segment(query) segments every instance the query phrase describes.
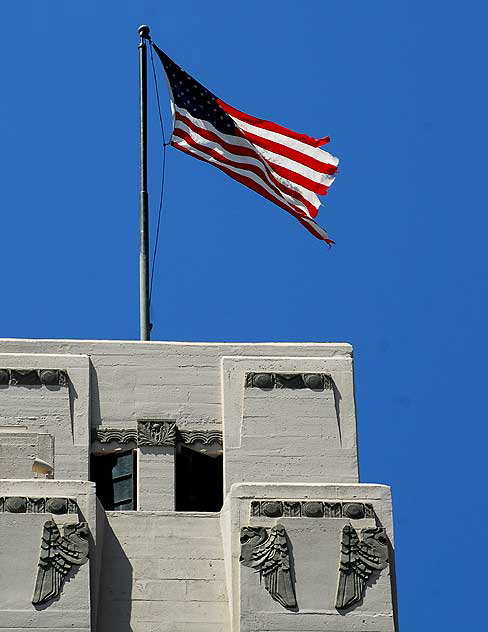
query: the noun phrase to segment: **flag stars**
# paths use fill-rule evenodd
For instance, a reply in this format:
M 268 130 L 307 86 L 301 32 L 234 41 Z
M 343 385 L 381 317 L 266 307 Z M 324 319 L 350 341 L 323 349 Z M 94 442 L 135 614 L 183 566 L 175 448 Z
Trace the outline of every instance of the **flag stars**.
M 214 94 L 199 83 L 175 64 L 169 62 L 164 64 L 170 84 L 173 90 L 175 105 L 188 111 L 190 115 L 203 121 L 206 121 L 222 132 L 228 134 L 232 134 L 235 126 L 230 118 L 217 103 L 217 98 Z

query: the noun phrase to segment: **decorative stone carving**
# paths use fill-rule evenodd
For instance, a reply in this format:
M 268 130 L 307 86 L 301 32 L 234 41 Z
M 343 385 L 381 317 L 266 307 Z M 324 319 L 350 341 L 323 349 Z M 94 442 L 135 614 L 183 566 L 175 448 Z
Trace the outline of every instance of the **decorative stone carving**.
M 129 443 L 137 443 L 138 437 L 138 433 L 136 429 L 93 429 L 92 435 L 92 439 L 101 443 L 107 443 L 114 442 L 126 444 Z
M 27 513 L 46 513 L 46 498 L 28 498 L 27 501 L 27 510 L 26 508 Z
M 185 444 L 190 444 L 201 443 L 205 445 L 209 445 L 215 443 L 222 445 L 222 432 L 217 430 L 178 430 L 175 420 L 139 420 L 137 429 L 93 429 L 92 434 L 92 440 L 107 444 L 105 443 L 115 442 L 124 444 L 135 443 L 139 446 L 174 446 L 177 439 Z
M 324 517 L 324 512 L 323 503 L 318 501 L 308 501 L 302 503 L 302 516 L 317 518 L 315 517 Z
M 251 504 L 251 513 L 250 511 L 251 517 L 257 517 L 261 515 L 260 512 L 260 502 L 258 501 L 252 501 Z
M 295 609 L 297 605 L 293 582 L 288 543 L 288 539 L 285 529 L 282 525 L 278 524 L 268 529 L 261 527 L 245 527 L 241 529 L 241 552 L 240 561 L 244 566 L 252 568 L 259 573 L 260 580 L 264 578 L 264 584 L 271 597 L 284 607 L 290 609 Z
M 245 387 L 270 388 L 273 388 L 275 383 L 274 378 L 274 374 L 268 373 L 247 373 L 246 377 Z
M 42 384 L 50 386 L 54 386 L 58 385 L 63 386 L 67 386 L 68 382 L 67 379 L 67 374 L 63 371 L 47 369 L 39 370 L 39 377 Z
M 68 386 L 68 376 L 66 371 L 55 369 L 0 369 L 0 385 L 25 386 L 39 386 L 43 385 L 50 386 Z
M 361 601 L 364 595 L 367 583 L 373 572 L 379 572 L 388 565 L 388 540 L 384 528 L 374 527 L 361 529 L 361 541 L 357 532 L 351 525 L 345 525 L 342 531 L 341 551 L 338 586 L 336 601 L 336 608 L 340 610 L 346 609 Z
M 207 445 L 214 443 L 222 444 L 222 432 L 214 430 L 181 430 L 177 429 L 177 435 L 178 439 L 185 444 L 191 444 L 200 443 Z
M 343 505 L 343 516 L 353 519 L 359 519 L 364 518 L 365 512 L 363 503 L 347 503 Z
M 49 512 L 57 515 L 67 513 L 67 498 L 51 498 L 46 500 L 45 504 L 45 508 L 46 512 Z
M 5 511 L 12 513 L 26 513 L 27 509 L 27 499 L 24 497 L 7 497 L 5 501 L 4 507 Z
M 293 373 L 289 374 L 281 373 L 246 373 L 245 386 L 249 388 L 274 389 L 272 388 L 302 389 L 307 388 L 313 390 L 320 390 L 331 389 L 333 385 L 332 379 L 329 375 L 320 373 Z
M 176 424 L 174 420 L 140 420 L 138 423 L 138 446 L 174 446 L 176 441 Z
M 299 500 L 256 500 L 251 502 L 251 508 L 250 515 L 253 517 L 278 517 L 282 516 L 291 517 L 334 518 L 348 518 L 354 520 L 365 518 L 375 518 L 374 510 L 372 505 L 368 503 L 350 502 Z
M 301 517 L 301 503 L 292 501 L 285 501 L 283 504 L 283 515 L 287 517 Z
M 41 384 L 38 370 L 10 370 L 10 385 L 39 385 Z
M 41 542 L 41 548 L 34 594 L 32 601 L 33 605 L 45 604 L 60 594 L 67 575 L 73 566 L 83 565 L 87 561 L 89 554 L 88 529 L 86 521 L 74 524 L 64 524 L 62 536 L 54 520 L 45 521 Z
M 78 514 L 78 507 L 76 501 L 71 498 L 57 497 L 53 498 L 47 497 L 0 497 L 0 512 L 19 513 L 41 513 L 64 514 Z
M 339 518 L 343 516 L 342 504 L 338 502 L 324 502 L 324 517 L 331 518 Z
M 268 517 L 281 517 L 283 514 L 283 507 L 281 501 L 266 501 L 261 503 L 261 515 Z

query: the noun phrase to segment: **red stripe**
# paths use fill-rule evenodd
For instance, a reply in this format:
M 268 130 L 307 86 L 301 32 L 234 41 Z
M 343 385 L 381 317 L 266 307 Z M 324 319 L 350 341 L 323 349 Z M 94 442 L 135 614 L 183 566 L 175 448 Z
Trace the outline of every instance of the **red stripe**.
M 251 165 L 232 160 L 220 154 L 215 150 L 201 145 L 196 141 L 186 132 L 179 129 L 175 129 L 173 135 L 183 139 L 190 145 L 201 152 L 214 158 L 219 161 L 231 166 L 253 172 L 269 186 L 273 189 L 277 196 L 282 197 L 282 193 L 286 193 L 304 204 L 312 217 L 316 216 L 318 212 L 318 208 L 314 206 L 309 202 L 300 194 L 292 189 L 287 188 L 277 181 L 263 163 L 263 169 L 255 165 Z M 284 200 L 285 204 L 295 207 L 291 202 Z M 297 207 L 299 213 L 304 214 L 302 209 Z M 176 143 L 172 143 L 176 147 L 180 148 Z
M 213 149 L 208 148 L 194 140 L 187 132 L 178 128 L 174 128 L 173 135 L 182 138 L 192 146 L 220 161 L 235 167 L 249 170 L 262 178 L 264 170 L 270 181 L 267 184 L 273 188 L 278 195 L 284 193 L 289 195 L 304 204 L 312 217 L 316 216 L 318 212 L 318 208 L 305 199 L 300 193 L 278 181 L 270 171 L 266 161 L 259 153 L 254 150 L 244 148 L 226 143 L 218 136 L 209 131 L 188 123 L 188 119 L 184 119 L 184 117 L 179 117 L 191 129 L 208 140 L 215 142 L 231 153 L 236 154 L 235 149 L 247 149 L 245 154 L 238 152 L 238 155 L 245 155 L 253 158 L 257 160 L 264 166 L 262 171 L 256 166 L 234 161 L 223 156 Z
M 288 206 L 285 202 L 281 202 L 275 198 L 265 189 L 253 180 L 241 174 L 236 173 L 222 165 L 213 163 L 209 163 L 202 157 L 194 153 L 189 149 L 180 146 L 172 142 L 172 146 L 187 154 L 207 163 L 217 167 L 233 179 L 248 187 L 289 213 L 294 217 L 314 236 L 320 240 L 322 240 L 329 244 L 335 243 L 331 240 L 323 238 L 319 233 L 315 231 L 309 223 L 302 220 L 300 216 L 300 213 Z
M 231 153 L 246 156 L 257 158 L 263 160 L 262 158 L 252 146 L 249 140 L 247 141 L 251 147 L 243 147 L 240 145 L 235 145 L 224 140 L 218 135 L 210 131 L 206 128 L 204 129 L 194 124 L 191 120 L 177 112 L 175 114 L 176 119 L 186 124 L 191 129 L 202 137 L 217 143 L 221 145 L 225 149 Z
M 207 139 L 218 143 L 225 149 L 234 154 L 254 157 L 271 164 L 273 169 L 280 175 L 320 195 L 326 195 L 328 186 L 313 181 L 295 172 L 284 167 L 278 166 L 262 156 L 252 147 L 248 148 L 226 142 L 219 136 L 208 130 L 195 125 L 191 120 L 178 112 L 175 115 L 176 120 L 183 122 L 195 132 Z M 324 173 L 327 173 L 326 168 L 331 166 L 331 173 L 335 172 L 337 168 L 331 165 L 326 165 L 315 160 L 310 160 L 321 165 Z M 286 147 L 277 143 L 271 143 L 284 150 L 289 150 Z M 242 138 L 251 144 L 251 140 L 246 138 L 241 129 Z M 280 153 L 285 154 L 285 151 L 275 151 L 275 153 Z M 302 158 L 303 154 L 293 151 Z
M 220 169 L 232 178 L 247 186 L 282 208 L 295 216 L 295 213 L 290 206 L 289 207 L 285 201 L 281 202 L 271 195 L 268 191 L 253 180 L 241 174 L 238 174 L 227 168 L 223 165 L 214 163 L 209 163 Z M 208 163 L 204 158 L 192 152 L 191 149 L 186 148 L 172 142 L 172 146 L 198 159 Z M 296 215 L 300 215 L 297 211 Z
M 320 173 L 332 175 L 337 171 L 337 166 L 322 162 L 280 143 L 270 140 L 244 130 L 240 130 L 244 136 L 254 144 L 264 148 L 277 154 L 282 155 L 308 167 Z
M 275 123 L 254 117 L 238 110 L 227 104 L 220 99 L 217 99 L 217 102 L 227 113 L 248 123 L 264 129 L 282 134 L 314 147 L 319 147 L 329 142 L 331 140 L 328 136 L 318 139 L 314 139 L 314 138 L 304 134 L 297 133 Z
M 328 191 L 329 186 L 318 183 L 298 173 L 287 168 L 272 162 L 271 160 L 266 160 L 272 169 L 281 176 L 303 187 L 308 190 L 320 195 L 326 195 Z

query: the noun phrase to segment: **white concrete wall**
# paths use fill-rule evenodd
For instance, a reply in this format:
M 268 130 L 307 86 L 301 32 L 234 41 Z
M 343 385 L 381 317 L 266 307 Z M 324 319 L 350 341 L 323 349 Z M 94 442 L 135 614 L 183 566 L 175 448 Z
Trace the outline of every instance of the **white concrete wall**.
M 370 526 L 384 526 L 394 552 L 394 542 L 390 488 L 381 485 L 342 484 L 338 485 L 302 484 L 261 484 L 234 485 L 225 501 L 222 524 L 224 541 L 230 540 L 231 565 L 226 564 L 226 569 L 233 575 L 228 579 L 233 614 L 231 632 L 259 632 L 275 630 L 285 632 L 312 632 L 323 630 L 334 632 L 348 632 L 359 630 L 366 632 L 393 632 L 395 628 L 395 606 L 394 557 L 374 581 L 368 584 L 363 602 L 345 613 L 339 613 L 335 607 L 342 527 L 348 522 L 358 529 Z M 272 526 L 278 522 L 286 528 L 291 545 L 296 582 L 295 587 L 298 606 L 297 612 L 288 611 L 270 597 L 256 573 L 240 564 L 240 529 L 245 526 Z M 375 518 L 352 520 L 341 518 L 284 518 L 250 517 L 250 506 L 253 499 L 270 500 L 317 500 L 361 502 L 373 504 Z M 225 549 L 228 555 L 229 545 Z
M 234 484 L 247 481 L 292 482 L 358 482 L 356 427 L 351 357 L 346 356 L 317 358 L 311 357 L 222 357 L 222 368 L 225 492 Z M 280 388 L 266 389 L 245 387 L 245 375 L 252 372 L 275 373 L 321 373 L 332 377 L 333 388 L 321 390 Z
M 90 545 L 90 560 L 69 576 L 62 589 L 60 597 L 45 605 L 37 607 L 31 605 L 36 578 L 44 523 L 53 518 L 51 513 L 0 513 L 0 632 L 44 632 L 51 631 L 91 632 L 91 607 L 90 588 L 91 558 L 95 553 L 96 535 L 95 492 L 93 483 L 72 481 L 26 480 L 0 480 L 0 496 L 10 496 L 31 497 L 35 496 L 76 498 L 80 515 L 70 514 L 55 517 L 56 522 L 75 522 L 81 520 L 88 522 L 91 536 Z
M 41 340 L 22 347 L 30 353 L 5 353 L 4 343 L 0 340 L 0 368 L 21 369 L 52 369 L 67 370 L 70 382 L 69 386 L 0 386 L 0 429 L 5 432 L 25 429 L 30 432 L 50 434 L 54 439 L 54 478 L 88 480 L 90 434 L 89 429 L 90 394 L 89 389 L 89 358 L 85 355 L 63 355 L 46 353 Z
M 0 388 L 0 435 L 19 431 L 50 434 L 54 439 L 55 478 L 88 479 L 89 428 L 136 428 L 138 419 L 174 419 L 181 430 L 224 430 L 225 490 L 230 490 L 222 515 L 174 512 L 174 448 L 139 447 L 139 512 L 99 512 L 96 519 L 93 502 L 82 499 L 94 491 L 72 487 L 88 517 L 94 536 L 104 534 L 90 564 L 92 599 L 81 597 L 79 581 L 73 596 L 89 605 L 78 618 L 76 604 L 56 622 L 56 605 L 43 611 L 45 629 L 89 630 L 89 607 L 98 620 L 97 632 L 231 632 L 241 632 L 334 630 L 339 631 L 389 632 L 393 631 L 392 564 L 369 589 L 363 604 L 343 616 L 332 607 L 338 573 L 335 543 L 345 521 L 281 518 L 296 544 L 299 612 L 284 612 L 267 596 L 256 575 L 238 564 L 240 526 L 275 524 L 275 519 L 249 517 L 251 499 L 355 499 L 372 503 L 391 540 L 391 501 L 387 487 L 355 485 L 358 479 L 356 430 L 351 347 L 346 344 L 232 344 L 141 342 L 1 340 L 0 366 L 7 368 L 54 368 L 66 370 L 71 380 L 70 388 L 29 388 L 9 386 Z M 324 373 L 332 377 L 334 389 L 325 391 L 244 388 L 245 372 Z M 3 611 L 0 596 L 0 629 L 38 629 L 37 613 L 18 610 L 15 600 Z M 42 495 L 44 486 L 58 481 L 31 480 L 26 488 L 26 481 L 0 482 L 0 486 L 21 485 L 16 494 Z M 19 538 L 31 566 L 38 553 L 36 535 Z M 12 540 L 12 515 L 0 524 L 0 543 Z M 30 521 L 25 515 L 14 524 L 29 532 L 37 529 L 38 514 Z M 88 568 L 80 571 L 86 596 Z M 25 597 L 27 588 L 22 584 L 17 592 Z M 13 568 L 11 557 L 2 562 Z
M 175 509 L 175 448 L 162 446 L 151 447 L 147 446 L 141 446 L 138 451 L 137 458 L 137 481 L 138 492 L 137 496 L 138 510 L 143 511 L 171 511 Z
M 221 428 L 222 418 L 221 357 L 226 356 L 261 356 L 333 358 L 351 358 L 352 350 L 350 344 L 340 343 L 223 343 L 141 342 L 54 340 L 28 340 L 0 339 L 0 350 L 15 356 L 20 353 L 41 354 L 87 354 L 92 364 L 91 381 L 91 425 L 112 428 L 135 428 L 138 419 L 175 419 L 179 428 Z
M 107 512 L 107 522 L 104 541 L 100 590 L 98 632 L 230 632 L 222 544 L 218 514 L 150 512 Z
M 32 467 L 35 458 L 40 459 L 47 463 L 54 468 L 54 442 L 52 436 L 46 433 L 31 433 L 26 431 L 12 432 L 0 431 L 0 479 L 5 478 L 5 479 L 16 478 L 23 479 L 35 477 Z

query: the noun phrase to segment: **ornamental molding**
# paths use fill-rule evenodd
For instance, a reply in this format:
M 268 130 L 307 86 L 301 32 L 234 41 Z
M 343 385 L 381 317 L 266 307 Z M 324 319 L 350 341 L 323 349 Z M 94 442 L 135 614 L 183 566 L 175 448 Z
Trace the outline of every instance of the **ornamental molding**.
M 135 444 L 138 446 L 165 446 L 174 447 L 177 441 L 188 445 L 198 443 L 209 445 L 215 443 L 222 445 L 222 432 L 215 430 L 194 430 L 190 429 L 180 430 L 177 428 L 175 420 L 158 420 L 139 420 L 137 429 L 94 428 L 92 431 L 92 441 L 96 441 L 105 444 L 113 442 L 124 444 Z
M 209 445 L 215 443 L 222 445 L 222 432 L 215 430 L 178 430 L 177 435 L 179 441 L 185 444 L 191 444 L 200 443 L 205 445 Z
M 137 443 L 138 437 L 138 432 L 134 429 L 100 429 L 94 428 L 92 431 L 92 440 L 105 444 L 112 442 L 123 443 L 121 444 Z
M 251 372 L 246 374 L 245 379 L 245 388 L 258 388 L 267 390 L 275 389 L 297 389 L 324 390 L 331 390 L 334 386 L 330 375 L 322 373 L 283 373 Z
M 78 514 L 78 506 L 75 499 L 63 497 L 35 497 L 13 496 L 0 497 L 0 513 L 49 513 L 58 515 L 67 514 Z
M 282 517 L 337 518 L 346 518 L 354 520 L 375 517 L 373 506 L 368 503 L 350 502 L 303 500 L 257 500 L 251 502 L 250 509 L 250 513 L 251 517 L 267 517 L 271 518 Z
M 63 370 L 53 369 L 10 369 L 4 368 L 0 370 L 0 386 L 68 386 L 69 380 L 67 372 Z

